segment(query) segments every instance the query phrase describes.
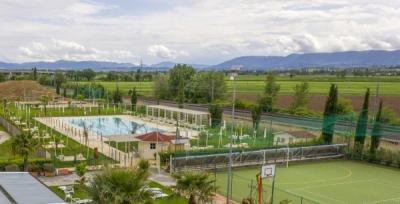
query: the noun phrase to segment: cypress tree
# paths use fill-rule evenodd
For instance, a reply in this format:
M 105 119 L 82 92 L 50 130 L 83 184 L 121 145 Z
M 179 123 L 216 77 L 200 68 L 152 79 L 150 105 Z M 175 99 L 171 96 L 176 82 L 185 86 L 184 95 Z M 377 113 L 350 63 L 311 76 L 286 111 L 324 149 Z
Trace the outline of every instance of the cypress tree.
M 354 143 L 354 147 L 356 151 L 356 153 L 361 154 L 362 154 L 363 149 L 365 141 L 366 131 L 367 131 L 368 115 L 369 103 L 370 89 L 368 88 L 366 92 L 363 104 L 362 109 L 359 116 L 357 123 L 355 137 Z
M 335 123 L 336 121 L 337 106 L 338 98 L 338 90 L 336 85 L 332 84 L 330 88 L 329 95 L 326 102 L 323 117 L 324 115 L 323 121 L 322 134 L 322 138 L 325 144 L 331 144 L 333 139 Z
M 132 111 L 134 111 L 137 103 L 137 93 L 136 88 L 135 86 L 131 92 L 131 107 Z
M 371 135 L 371 142 L 370 151 L 371 155 L 375 155 L 376 151 L 380 144 L 381 130 L 382 126 L 382 118 L 381 118 L 383 102 L 382 103 L 382 99 L 380 102 L 378 111 L 376 115 L 374 125 L 373 124 L 373 129 Z

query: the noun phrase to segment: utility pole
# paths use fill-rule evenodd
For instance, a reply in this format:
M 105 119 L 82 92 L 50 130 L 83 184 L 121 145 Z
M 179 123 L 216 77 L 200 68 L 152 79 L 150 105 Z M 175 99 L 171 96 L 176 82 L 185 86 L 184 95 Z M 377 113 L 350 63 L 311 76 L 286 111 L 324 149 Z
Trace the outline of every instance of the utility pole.
M 235 132 L 235 127 L 234 129 L 235 123 L 235 105 L 236 95 L 235 78 L 238 74 L 240 70 L 241 66 L 232 66 L 230 69 L 230 79 L 232 82 L 233 87 L 232 102 L 232 122 L 231 133 L 229 149 L 229 158 L 228 175 L 227 190 L 226 203 L 229 204 L 231 200 L 232 196 L 232 166 L 233 162 L 232 157 L 232 145 Z

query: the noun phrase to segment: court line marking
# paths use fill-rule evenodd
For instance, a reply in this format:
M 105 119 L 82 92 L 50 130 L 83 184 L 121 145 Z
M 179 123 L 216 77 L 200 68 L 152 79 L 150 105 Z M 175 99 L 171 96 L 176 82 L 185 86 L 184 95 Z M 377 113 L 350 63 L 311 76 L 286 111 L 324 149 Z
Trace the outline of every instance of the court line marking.
M 347 204 L 347 202 L 333 198 L 332 197 L 320 194 L 310 191 L 303 189 L 300 190 L 307 192 L 308 193 L 309 193 L 313 194 L 322 198 L 323 198 L 335 201 L 340 203 Z M 325 202 L 320 202 L 323 203 Z
M 373 181 L 371 182 L 378 184 L 387 185 L 394 188 L 400 189 L 400 185 L 398 185 L 384 181 L 381 179 L 372 179 Z
M 380 200 L 369 202 L 365 202 L 362 204 L 368 204 L 379 203 L 388 201 L 392 201 L 399 200 L 400 202 L 400 197 L 396 197 L 398 198 L 392 198 L 388 199 Z
M 344 182 L 328 184 L 313 186 L 298 188 L 293 188 L 289 190 L 300 190 L 309 189 L 325 187 L 331 186 L 342 185 L 351 184 L 356 183 L 369 182 L 373 181 L 375 179 L 361 179 L 363 180 L 359 180 Z
M 345 176 L 339 177 L 328 179 L 322 179 L 306 182 L 285 182 L 283 183 L 277 182 L 277 185 L 281 185 L 296 184 L 307 184 L 323 182 L 339 180 L 351 177 L 353 173 L 351 169 L 347 168 L 343 168 L 347 171 L 347 174 Z

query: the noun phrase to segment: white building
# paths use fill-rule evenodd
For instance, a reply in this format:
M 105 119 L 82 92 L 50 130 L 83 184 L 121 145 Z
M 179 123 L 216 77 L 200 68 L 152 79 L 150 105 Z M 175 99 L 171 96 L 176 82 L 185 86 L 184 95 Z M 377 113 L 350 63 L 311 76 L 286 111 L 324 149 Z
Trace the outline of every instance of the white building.
M 274 136 L 274 144 L 283 145 L 292 144 L 302 142 L 308 142 L 313 140 L 313 139 L 317 137 L 313 134 L 307 131 L 287 131 L 289 132 L 284 132 L 276 133 Z

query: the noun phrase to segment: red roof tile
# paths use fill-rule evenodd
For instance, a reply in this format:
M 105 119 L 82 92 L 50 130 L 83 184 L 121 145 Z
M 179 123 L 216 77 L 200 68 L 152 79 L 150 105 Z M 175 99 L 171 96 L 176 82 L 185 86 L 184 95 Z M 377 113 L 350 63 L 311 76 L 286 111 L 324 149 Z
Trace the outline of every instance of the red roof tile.
M 174 137 L 163 134 L 159 132 L 151 132 L 141 135 L 137 136 L 136 138 L 142 141 L 157 142 L 170 142 Z M 158 135 L 158 139 L 157 137 Z

